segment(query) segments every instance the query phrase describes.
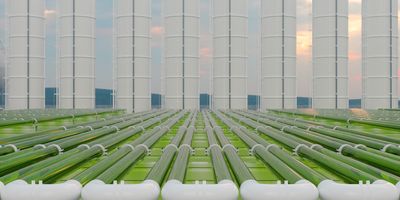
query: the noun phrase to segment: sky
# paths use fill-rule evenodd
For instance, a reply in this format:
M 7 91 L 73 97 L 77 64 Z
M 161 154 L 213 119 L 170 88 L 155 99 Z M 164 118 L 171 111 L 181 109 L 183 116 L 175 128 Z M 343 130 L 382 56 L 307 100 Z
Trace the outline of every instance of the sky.
M 298 96 L 312 96 L 312 13 L 311 0 L 297 0 L 297 84 Z M 112 0 L 97 0 L 96 11 L 97 9 L 97 31 L 96 54 L 97 58 L 96 71 L 96 88 L 112 88 L 112 4 Z M 349 92 L 350 98 L 361 98 L 361 92 L 361 0 L 349 0 Z M 248 68 L 248 92 L 252 95 L 256 95 L 260 93 L 260 43 L 260 0 L 249 0 L 249 36 L 248 47 L 249 51 Z M 200 81 L 201 85 L 200 92 L 207 93 L 210 91 L 210 72 L 212 64 L 212 37 L 210 28 L 211 18 L 209 11 L 210 5 L 210 0 L 200 0 L 201 10 L 200 62 Z M 152 93 L 160 93 L 161 89 L 161 84 L 160 79 L 161 75 L 162 47 L 162 41 L 163 29 L 161 17 L 161 0 L 152 0 L 152 13 L 153 19 L 151 32 L 152 36 Z M 56 0 L 46 0 L 46 9 L 45 13 L 47 19 L 46 24 L 47 31 L 46 44 L 46 87 L 55 87 L 56 61 Z M 0 0 L 0 40 L 4 41 L 5 18 L 4 3 L 5 0 Z M 1 55 L 0 57 L 0 63 L 3 62 Z

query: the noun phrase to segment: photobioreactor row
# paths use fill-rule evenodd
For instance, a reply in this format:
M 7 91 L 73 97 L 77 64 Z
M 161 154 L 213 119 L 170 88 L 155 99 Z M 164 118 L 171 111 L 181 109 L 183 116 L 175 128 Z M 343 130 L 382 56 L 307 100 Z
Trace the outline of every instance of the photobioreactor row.
M 55 125 L 47 130 L 37 130 L 30 133 L 10 136 L 0 135 L 0 188 L 1 200 L 50 199 L 68 200 L 149 199 L 183 200 L 192 199 L 231 200 L 235 199 L 256 200 L 266 199 L 283 200 L 362 200 L 366 199 L 398 200 L 400 189 L 400 132 L 396 125 L 397 111 L 331 110 L 273 110 L 265 112 L 234 110 L 206 110 L 198 111 L 176 110 L 156 110 L 128 115 L 120 111 L 103 110 L 105 112 L 86 114 L 94 118 L 80 119 L 76 118 L 73 123 L 58 129 Z M 38 122 L 39 126 L 44 125 L 52 121 Z M 17 127 L 25 125 L 19 124 L 1 128 Z

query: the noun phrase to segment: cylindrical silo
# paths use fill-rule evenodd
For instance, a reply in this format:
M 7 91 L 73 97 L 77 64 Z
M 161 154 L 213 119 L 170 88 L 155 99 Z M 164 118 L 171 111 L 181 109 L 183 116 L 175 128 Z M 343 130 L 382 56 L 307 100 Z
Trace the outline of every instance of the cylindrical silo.
M 362 71 L 363 75 L 363 83 L 362 106 L 366 109 L 391 108 L 397 108 L 398 95 L 397 92 L 397 83 L 398 79 L 397 75 L 398 63 L 398 0 L 362 0 L 362 7 L 363 28 L 362 38 L 363 46 L 362 50 L 363 54 L 363 67 Z
M 248 31 L 248 0 L 213 0 L 212 4 L 213 10 L 213 78 L 213 107 L 217 109 L 247 109 L 247 61 L 248 53 L 247 49 Z
M 262 82 L 261 86 L 262 96 L 261 109 L 290 109 L 297 108 L 296 71 L 296 0 L 262 0 L 261 10 L 262 24 L 262 67 Z
M 313 85 L 313 108 L 340 109 L 345 109 L 349 107 L 348 88 L 348 0 L 332 0 L 328 1 L 324 0 L 313 0 Z
M 125 109 L 129 112 L 141 112 L 151 109 L 150 84 L 151 70 L 151 49 L 150 45 L 151 13 L 151 0 L 114 0 L 114 61 L 115 75 L 115 91 L 116 107 Z
M 58 90 L 59 100 L 59 108 L 73 109 L 90 108 L 95 108 L 95 32 L 96 20 L 95 15 L 96 11 L 95 0 L 58 0 L 58 46 L 58 56 L 59 86 Z
M 45 107 L 45 82 L 44 78 L 45 70 L 45 20 L 44 16 L 45 4 L 44 0 L 7 0 L 7 32 L 8 37 L 6 77 L 6 109 L 40 109 Z
M 163 15 L 165 29 L 164 46 L 165 88 L 165 107 L 173 109 L 199 109 L 199 35 L 200 17 L 199 0 L 163 0 Z

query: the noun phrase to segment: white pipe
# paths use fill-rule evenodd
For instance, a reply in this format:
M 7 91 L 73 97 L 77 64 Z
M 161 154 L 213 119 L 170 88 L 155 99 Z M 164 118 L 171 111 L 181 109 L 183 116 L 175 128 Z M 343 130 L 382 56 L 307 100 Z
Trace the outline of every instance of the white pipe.
M 100 180 L 93 180 L 86 185 L 82 190 L 82 199 L 85 200 L 145 200 L 157 200 L 159 196 L 160 192 L 160 188 L 157 182 L 151 180 L 147 180 L 140 184 L 123 184 L 125 183 L 117 184 L 106 184 Z
M 165 185 L 162 190 L 162 198 L 165 200 L 206 200 L 204 199 L 211 200 L 237 200 L 239 193 L 238 189 L 234 183 L 230 180 L 223 180 L 216 184 L 184 184 L 177 180 L 169 180 Z
M 248 180 L 241 184 L 240 191 L 243 200 L 294 200 L 292 199 L 301 200 L 318 200 L 318 191 L 316 187 L 310 182 L 305 180 L 301 180 L 293 184 L 261 184 L 254 180 Z
M 0 180 L 0 200 L 2 199 L 1 196 L 3 188 L 4 190 L 4 185 Z
M 60 184 L 41 184 L 43 183 L 35 184 L 29 184 L 23 180 L 17 180 L 8 184 L 0 190 L 1 194 L 1 200 L 62 200 L 79 200 L 82 187 L 80 183 L 74 180 L 69 180 L 64 183 Z
M 365 184 L 359 183 L 361 184 L 340 184 L 330 180 L 326 180 L 319 183 L 318 187 L 320 194 L 320 198 L 323 200 L 374 200 L 399 200 L 399 192 L 394 185 L 386 181 L 382 180 L 378 180 L 371 184 L 367 183 Z

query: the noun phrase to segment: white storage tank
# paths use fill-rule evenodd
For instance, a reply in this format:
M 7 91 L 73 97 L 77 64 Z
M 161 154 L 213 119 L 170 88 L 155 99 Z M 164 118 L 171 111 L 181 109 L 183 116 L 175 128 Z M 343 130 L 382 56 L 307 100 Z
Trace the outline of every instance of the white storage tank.
M 324 0 L 313 0 L 312 5 L 313 3 L 313 107 L 319 109 L 345 109 L 349 107 L 348 86 L 348 4 L 349 4 L 348 0 L 332 0 L 328 1 Z
M 397 74 L 398 66 L 398 0 L 362 0 L 362 21 L 363 26 L 362 35 L 363 49 L 362 47 L 363 57 L 363 65 L 362 71 L 363 75 L 362 102 L 362 107 L 366 109 L 391 108 L 397 108 L 398 95 L 397 92 L 397 83 L 398 79 Z
M 261 68 L 262 74 L 261 92 L 262 91 L 261 109 L 290 109 L 297 108 L 296 72 L 296 0 L 262 0 L 261 3 L 262 45 L 262 64 Z
M 151 24 L 151 0 L 114 0 L 114 64 L 115 92 L 116 108 L 127 109 L 127 112 L 139 112 L 146 111 L 151 109 L 151 96 L 150 92 L 151 70 L 151 48 L 150 44 L 151 40 L 150 34 Z
M 45 17 L 44 19 L 45 4 L 44 0 L 6 0 L 7 20 L 7 36 L 8 40 L 7 45 L 6 82 L 6 109 L 43 109 L 45 105 L 45 82 L 44 78 L 45 70 Z
M 248 0 L 212 0 L 213 26 L 213 107 L 216 109 L 247 109 L 247 62 L 248 52 L 247 48 L 248 34 Z
M 58 90 L 59 100 L 58 108 L 71 109 L 95 108 L 95 34 L 96 20 L 95 16 L 96 10 L 96 0 L 58 0 L 58 36 L 57 40 L 58 50 L 58 58 L 59 86 Z
M 171 109 L 199 109 L 199 38 L 200 16 L 200 0 L 163 0 L 163 17 L 165 30 L 164 39 L 164 73 L 165 95 L 165 107 Z

